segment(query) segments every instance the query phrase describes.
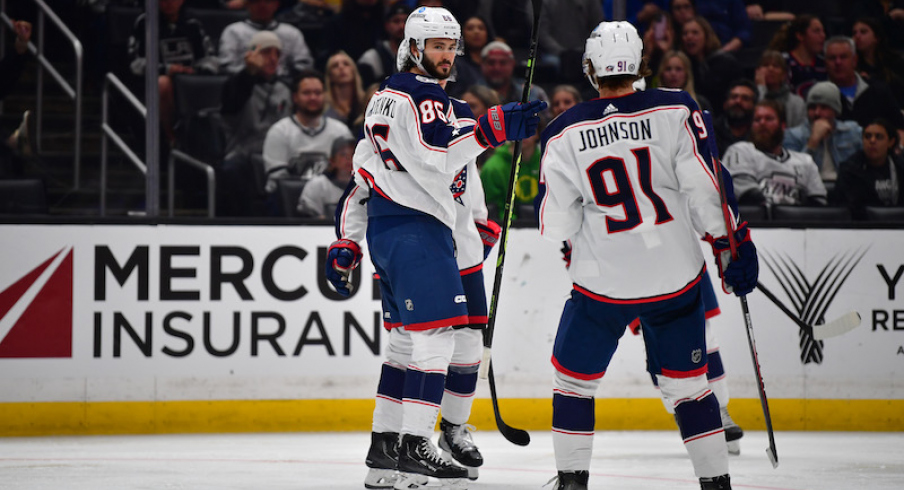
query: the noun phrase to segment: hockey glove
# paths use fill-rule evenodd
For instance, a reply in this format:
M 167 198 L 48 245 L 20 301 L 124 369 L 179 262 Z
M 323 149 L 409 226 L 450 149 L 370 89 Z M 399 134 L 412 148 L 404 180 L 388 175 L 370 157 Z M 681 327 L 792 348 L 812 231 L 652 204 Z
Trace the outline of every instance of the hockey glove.
M 484 259 L 486 260 L 493 248 L 498 242 L 501 232 L 501 227 L 493 221 L 488 219 L 486 225 L 475 221 L 475 224 L 478 230 L 484 245 Z
M 747 295 L 755 289 L 758 276 L 758 261 L 756 249 L 750 238 L 747 222 L 742 222 L 735 233 L 738 255 L 736 259 L 732 260 L 729 244 L 727 237 L 714 238 L 708 235 L 706 239 L 713 248 L 720 277 L 723 283 L 723 288 L 726 292 L 741 296 Z
M 520 140 L 535 135 L 539 122 L 539 112 L 546 109 L 548 103 L 538 100 L 524 104 L 513 102 L 502 105 L 493 106 L 483 115 L 478 118 L 478 134 L 485 140 L 487 144 L 495 148 L 501 145 L 507 140 Z
M 328 250 L 325 267 L 325 275 L 338 293 L 346 297 L 350 295 L 354 287 L 349 281 L 350 274 L 359 263 L 363 255 L 358 244 L 351 240 L 341 239 L 334 242 Z
M 563 245 L 560 250 L 563 255 L 562 259 L 566 265 L 566 269 L 570 268 L 572 256 L 572 246 L 570 241 L 562 241 Z

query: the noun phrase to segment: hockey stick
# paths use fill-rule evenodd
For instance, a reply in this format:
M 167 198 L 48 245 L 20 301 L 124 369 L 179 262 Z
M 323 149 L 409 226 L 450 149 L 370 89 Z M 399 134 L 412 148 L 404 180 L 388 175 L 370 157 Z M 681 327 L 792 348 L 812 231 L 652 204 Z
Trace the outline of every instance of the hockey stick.
M 861 318 L 858 312 L 854 311 L 849 312 L 830 322 L 816 325 L 808 325 L 800 319 L 787 307 L 768 289 L 765 286 L 758 282 L 756 287 L 798 326 L 802 330 L 812 335 L 815 340 L 822 340 L 844 334 L 860 326 Z
M 497 314 L 497 309 L 502 280 L 505 255 L 507 245 L 508 231 L 511 225 L 515 194 L 515 184 L 520 167 L 522 142 L 519 140 L 514 142 L 512 162 L 504 211 L 504 216 L 500 234 L 494 284 L 489 306 L 487 327 L 484 331 L 484 347 L 480 371 L 480 378 L 489 380 L 491 395 L 497 427 L 504 437 L 514 444 L 523 446 L 530 443 L 530 435 L 524 430 L 511 427 L 505 423 L 500 414 L 495 386 L 495 381 L 491 363 L 491 352 Z M 533 11 L 533 19 L 526 80 L 522 91 L 521 104 L 528 103 L 538 51 L 540 13 L 542 5 L 542 0 L 531 0 Z
M 750 351 L 757 381 L 757 387 L 765 421 L 769 443 L 766 453 L 774 469 L 779 465 L 770 412 L 762 375 L 755 343 L 752 321 L 749 310 L 746 295 L 739 296 L 745 324 Z M 709 136 L 708 141 L 721 203 L 727 234 L 732 259 L 736 259 L 738 255 L 736 240 L 734 234 L 734 221 L 728 206 L 721 164 L 716 144 L 711 115 L 708 111 L 703 111 L 704 123 Z

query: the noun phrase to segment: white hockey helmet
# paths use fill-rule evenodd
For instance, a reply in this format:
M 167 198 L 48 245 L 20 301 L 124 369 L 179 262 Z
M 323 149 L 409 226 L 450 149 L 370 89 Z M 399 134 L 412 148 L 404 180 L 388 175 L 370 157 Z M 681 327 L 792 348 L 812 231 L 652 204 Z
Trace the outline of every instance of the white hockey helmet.
M 423 69 L 422 63 L 426 40 L 433 38 L 452 39 L 457 41 L 457 54 L 462 55 L 464 51 L 461 33 L 461 27 L 454 17 L 447 9 L 438 7 L 420 7 L 413 11 L 407 18 L 404 31 L 404 38 L 399 47 L 397 54 L 397 69 L 401 71 L 409 57 L 419 68 Z M 411 40 L 415 41 L 417 52 L 417 56 L 410 54 L 410 44 Z
M 585 51 L 583 57 L 585 74 L 594 88 L 598 88 L 596 78 L 620 75 L 638 75 L 641 66 L 643 43 L 634 26 L 625 20 L 614 22 L 601 22 L 592 32 L 585 44 Z

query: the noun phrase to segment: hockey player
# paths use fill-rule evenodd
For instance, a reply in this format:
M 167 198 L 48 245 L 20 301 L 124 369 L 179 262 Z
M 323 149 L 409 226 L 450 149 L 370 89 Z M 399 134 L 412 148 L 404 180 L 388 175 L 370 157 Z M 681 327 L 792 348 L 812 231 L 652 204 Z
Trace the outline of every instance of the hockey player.
M 673 406 L 684 442 L 703 490 L 729 490 L 728 461 L 718 403 L 706 380 L 705 316 L 700 281 L 706 269 L 692 222 L 702 226 L 712 244 L 724 286 L 743 296 L 756 287 L 757 256 L 745 222 L 727 229 L 706 140 L 709 136 L 698 106 L 686 92 L 659 90 L 636 93 L 631 83 L 650 72 L 641 57 L 642 43 L 634 27 L 624 22 L 602 22 L 586 42 L 585 72 L 601 97 L 575 106 L 559 116 L 542 134 L 541 182 L 547 190 L 540 204 L 540 234 L 554 241 L 570 240 L 573 245 L 570 275 L 575 287 L 564 309 L 554 344 L 553 438 L 558 474 L 558 490 L 586 489 L 592 450 L 595 393 L 627 324 L 639 317 L 646 344 L 659 363 L 658 383 L 665 402 Z M 732 232 L 739 245 L 737 259 L 730 259 L 727 234 Z
M 393 427 L 380 427 L 381 409 L 400 413 L 396 488 L 418 488 L 432 478 L 448 488 L 460 487 L 469 471 L 441 458 L 430 440 L 442 402 L 445 419 L 441 444 L 465 454 L 470 439 L 465 425 L 471 402 L 462 400 L 457 411 L 452 401 L 444 402 L 444 389 L 468 395 L 460 398 L 472 398 L 462 386 L 476 382 L 479 353 L 467 364 L 454 359 L 458 344 L 472 343 L 479 352 L 480 338 L 459 327 L 471 324 L 473 312 L 465 286 L 475 274 L 460 274 L 452 235 L 459 225 L 459 201 L 463 197 L 449 192 L 451 182 L 461 187 L 462 179 L 475 172 L 461 173 L 466 164 L 488 147 L 497 147 L 507 140 L 522 139 L 536 130 L 545 102 L 495 106 L 473 124 L 463 124 L 453 118 L 452 104 L 438 81 L 448 78 L 461 44 L 460 26 L 446 9 L 421 7 L 409 16 L 397 60 L 400 72 L 387 79 L 366 108 L 364 125 L 365 137 L 358 145 L 354 159 L 356 187 L 349 193 L 353 200 L 355 189 L 368 190 L 366 236 L 371 259 L 380 278 L 385 323 L 391 326 L 389 363 L 383 368 L 378 396 L 402 401 L 397 407 L 377 403 L 374 434 L 392 433 Z M 348 275 L 362 258 L 358 242 L 341 238 L 329 248 L 326 274 L 339 291 L 347 290 Z M 373 444 L 391 459 L 392 436 L 374 436 Z M 384 475 L 369 486 L 390 487 L 391 472 Z M 459 461 L 477 467 L 482 460 L 471 450 L 472 460 Z M 339 230 L 340 238 L 350 230 Z M 449 386 L 457 379 L 461 386 Z

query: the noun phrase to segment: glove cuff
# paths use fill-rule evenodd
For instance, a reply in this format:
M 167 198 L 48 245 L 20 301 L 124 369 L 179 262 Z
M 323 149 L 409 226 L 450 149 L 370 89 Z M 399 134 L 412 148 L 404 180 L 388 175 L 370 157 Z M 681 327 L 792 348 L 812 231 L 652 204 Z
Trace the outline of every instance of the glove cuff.
M 505 119 L 501 106 L 497 105 L 488 109 L 486 114 L 478 117 L 478 127 L 482 135 L 489 145 L 495 148 L 501 145 L 506 141 Z

